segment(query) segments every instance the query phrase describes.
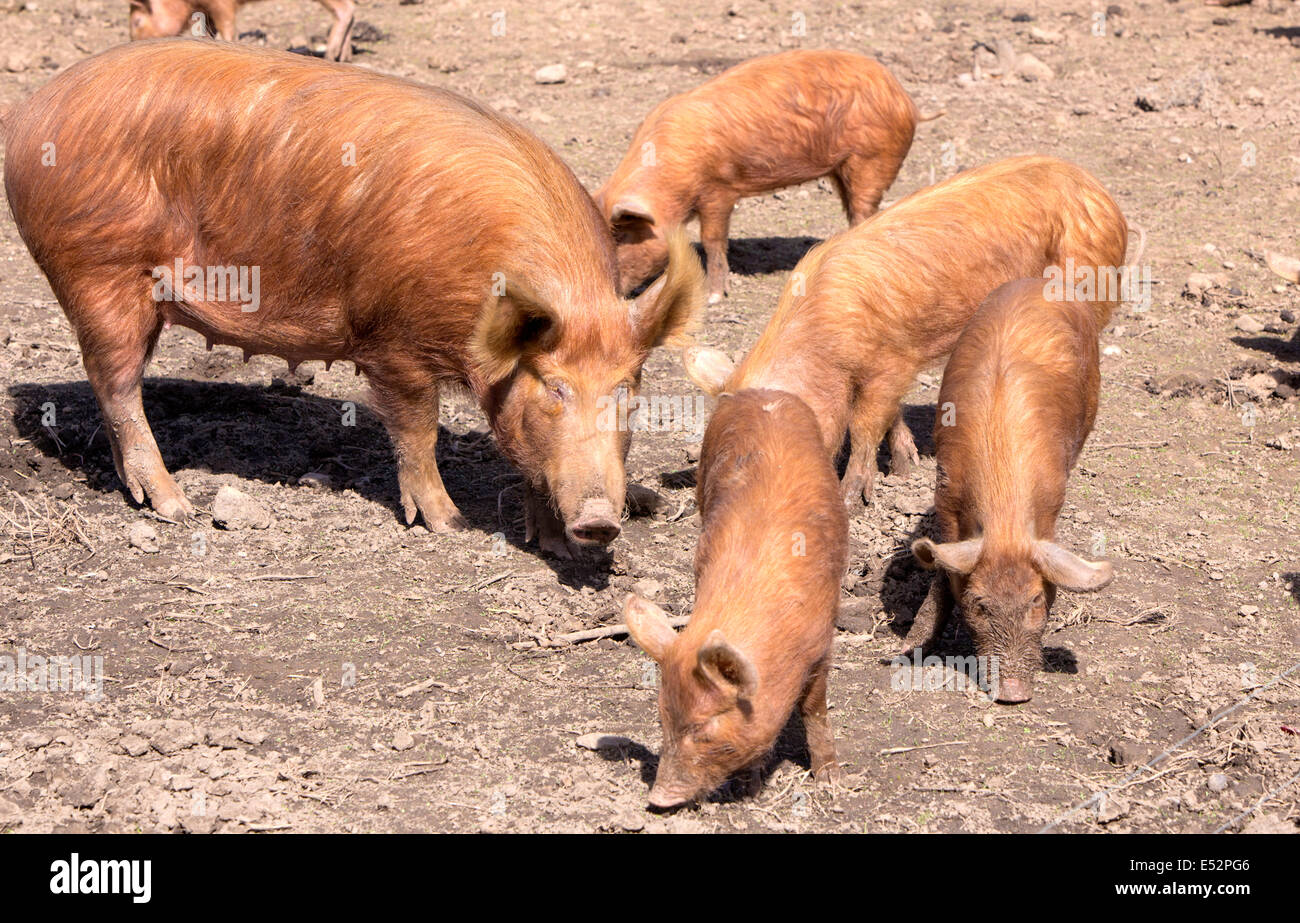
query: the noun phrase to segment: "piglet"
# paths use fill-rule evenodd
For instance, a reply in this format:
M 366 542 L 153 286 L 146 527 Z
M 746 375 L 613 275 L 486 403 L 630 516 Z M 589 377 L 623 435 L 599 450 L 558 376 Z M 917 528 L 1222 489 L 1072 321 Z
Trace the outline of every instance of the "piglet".
M 1045 280 L 1033 277 L 1001 285 L 976 312 L 956 344 L 944 374 L 935 429 L 938 469 L 935 507 L 938 542 L 923 538 L 913 543 L 912 553 L 923 566 L 939 571 L 906 639 L 909 653 L 936 640 L 957 600 L 999 702 L 1018 703 L 1030 699 L 1034 674 L 1041 668 L 1043 631 L 1057 588 L 1080 592 L 1099 590 L 1111 581 L 1114 570 L 1109 562 L 1091 563 L 1055 543 L 1056 522 L 1064 500 L 1068 476 L 1094 423 L 1099 396 L 1098 319 L 1090 304 L 1044 297 Z
M 802 713 L 813 773 L 825 779 L 835 770 L 834 741 L 827 714 L 826 689 L 835 617 L 847 552 L 847 519 L 813 414 L 796 396 L 771 390 L 746 390 L 721 398 L 704 435 L 696 495 L 703 522 L 695 559 L 696 605 L 687 627 L 678 635 L 661 609 L 640 597 L 629 596 L 623 613 L 631 636 L 661 667 L 659 708 L 664 740 L 656 779 L 649 798 L 652 807 L 671 807 L 706 795 L 734 773 L 752 765 L 771 749 L 795 707 Z
M 710 301 L 718 301 L 727 292 L 729 218 L 736 201 L 828 175 L 835 184 L 851 224 L 873 215 L 910 149 L 917 122 L 937 116 L 920 117 L 915 104 L 893 75 L 874 59 L 843 51 L 797 50 L 760 57 L 740 64 L 698 87 L 662 102 L 640 124 L 624 157 L 596 198 L 617 239 L 621 290 L 627 293 L 662 270 L 666 256 L 665 233 L 697 215 L 707 263 Z
M 1082 168 L 1051 157 L 1025 155 L 964 172 L 909 196 L 869 220 L 829 239 L 802 257 L 781 295 L 775 313 L 738 370 L 720 352 L 691 346 L 684 355 L 689 376 L 707 392 L 770 387 L 799 395 L 816 414 L 828 454 L 839 452 L 847 429 L 853 447 L 841 482 L 846 503 L 869 502 L 874 479 L 876 448 L 893 421 L 890 437 L 892 471 L 905 476 L 918 459 L 911 434 L 899 417 L 901 401 L 921 369 L 947 355 L 983 298 L 1004 282 L 1032 275 L 1051 274 L 1064 293 L 1089 303 L 1100 329 L 1118 302 L 1129 230 L 1122 213 L 1100 183 Z
M 129 35 L 132 40 L 178 36 L 187 31 L 194 36 L 215 35 L 226 41 L 234 41 L 236 37 L 235 19 L 237 8 L 252 0 L 129 0 Z M 334 61 L 349 61 L 352 55 L 351 38 L 354 22 L 355 0 L 318 0 L 334 17 L 327 40 L 326 59 Z

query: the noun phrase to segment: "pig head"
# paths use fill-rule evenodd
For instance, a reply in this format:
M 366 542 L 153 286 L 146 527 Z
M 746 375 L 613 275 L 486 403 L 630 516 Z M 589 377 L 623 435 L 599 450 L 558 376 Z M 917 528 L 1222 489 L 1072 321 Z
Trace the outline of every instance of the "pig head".
M 131 40 L 137 40 L 181 35 L 190 24 L 190 18 L 199 8 L 188 0 L 130 0 L 129 23 L 129 35 Z M 205 17 L 204 32 L 209 31 Z
M 648 800 L 653 807 L 670 808 L 707 795 L 738 771 L 754 763 L 770 748 L 774 733 L 769 723 L 756 714 L 755 701 L 760 689 L 760 675 L 751 658 L 716 629 L 702 639 L 674 632 L 664 610 L 633 594 L 624 605 L 624 618 L 633 639 L 660 667 L 661 678 L 659 706 L 663 743 L 656 779 Z
M 517 282 L 507 282 L 505 293 L 483 308 L 471 348 L 487 388 L 482 401 L 501 449 L 525 476 L 527 538 L 539 537 L 543 549 L 567 558 L 564 540 L 580 547 L 603 547 L 619 536 L 625 496 L 625 460 L 631 436 L 615 409 L 626 405 L 639 389 L 642 364 L 651 348 L 685 342 L 703 300 L 703 272 L 683 232 L 669 235 L 667 272 L 636 300 L 624 302 L 614 310 L 583 315 L 554 311 L 553 301 Z
M 988 660 L 994 698 L 1007 705 L 1030 700 L 1034 676 L 1042 666 L 1042 639 L 1047 618 L 1058 587 L 1075 593 L 1102 590 L 1114 577 L 1110 562 L 1089 562 L 1051 541 L 1033 540 L 1027 547 L 986 549 L 983 536 L 962 541 L 938 543 L 923 538 L 912 544 L 912 555 L 926 568 L 939 570 L 947 576 L 953 597 L 960 604 L 962 615 L 974 639 L 978 655 Z

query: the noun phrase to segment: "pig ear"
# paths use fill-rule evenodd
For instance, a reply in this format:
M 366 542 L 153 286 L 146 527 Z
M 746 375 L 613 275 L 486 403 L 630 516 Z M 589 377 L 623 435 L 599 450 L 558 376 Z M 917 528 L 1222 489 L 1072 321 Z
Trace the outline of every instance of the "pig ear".
M 655 222 L 654 216 L 648 204 L 641 197 L 631 196 L 622 196 L 614 203 L 610 211 L 610 222 L 613 226 L 621 222 L 632 221 L 641 221 L 652 226 Z
M 1036 541 L 1034 547 L 1034 564 L 1045 579 L 1059 587 L 1073 592 L 1087 592 L 1099 590 L 1111 582 L 1114 576 L 1112 563 L 1104 561 L 1095 563 L 1087 561 L 1054 543 L 1046 541 Z
M 721 630 L 715 628 L 697 654 L 698 667 L 703 676 L 722 692 L 739 700 L 747 700 L 753 698 L 758 686 L 758 676 L 756 668 L 746 655 L 727 641 Z
M 721 351 L 715 349 L 694 346 L 683 349 L 682 356 L 683 366 L 688 377 L 693 383 L 708 395 L 716 397 L 722 390 L 735 369 L 734 363 Z
M 559 337 L 560 320 L 556 312 L 537 295 L 512 281 L 505 281 L 503 294 L 491 296 L 480 311 L 470 346 L 470 352 L 488 384 L 494 384 L 510 375 L 515 369 L 521 357 L 527 352 L 544 350 Z
M 963 575 L 969 575 L 973 569 L 982 550 L 983 538 L 947 543 L 935 543 L 928 539 L 922 538 L 912 544 L 911 551 L 916 560 L 925 568 L 932 569 L 938 568 Z
M 632 325 L 642 348 L 648 350 L 661 345 L 687 346 L 697 325 L 705 299 L 705 281 L 703 269 L 684 230 L 677 228 L 667 234 L 668 261 L 666 270 L 658 280 L 634 300 L 631 309 Z
M 625 602 L 623 613 L 625 623 L 633 640 L 653 659 L 658 662 L 663 662 L 671 645 L 677 640 L 677 634 L 671 626 L 664 610 L 636 594 L 630 594 Z

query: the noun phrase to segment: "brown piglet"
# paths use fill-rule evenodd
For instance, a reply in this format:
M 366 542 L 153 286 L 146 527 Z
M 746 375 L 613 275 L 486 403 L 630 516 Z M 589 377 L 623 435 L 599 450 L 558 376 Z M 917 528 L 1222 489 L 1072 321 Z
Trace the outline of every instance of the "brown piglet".
M 251 0 L 129 0 L 129 35 L 132 40 L 178 36 L 186 32 L 198 37 L 214 35 L 226 41 L 234 41 L 236 37 L 236 10 Z M 327 39 L 326 59 L 334 61 L 349 61 L 352 55 L 351 38 L 354 24 L 355 0 L 318 0 L 334 17 Z
M 943 377 L 935 429 L 938 470 L 935 504 L 937 542 L 922 538 L 911 545 L 918 562 L 939 571 L 906 640 L 908 651 L 935 642 L 957 601 L 999 702 L 1016 703 L 1029 700 L 1034 676 L 1041 667 L 1043 631 L 1057 588 L 1080 592 L 1100 590 L 1113 579 L 1112 564 L 1088 562 L 1055 543 L 1055 530 L 1070 472 L 1094 423 L 1099 393 L 1098 320 L 1090 305 L 1079 301 L 1046 298 L 1041 277 L 1010 282 L 997 289 L 974 315 L 955 346 Z
M 919 117 L 915 104 L 893 75 L 874 59 L 843 51 L 796 50 L 760 57 L 735 66 L 702 85 L 660 103 L 640 125 L 626 154 L 596 198 L 618 241 L 621 291 L 627 293 L 662 270 L 667 256 L 666 233 L 697 215 L 706 258 L 711 302 L 719 300 L 727 291 L 727 246 L 731 211 L 738 200 L 828 175 L 835 184 L 850 222 L 858 223 L 874 213 L 908 153 Z
M 661 609 L 638 596 L 629 596 L 623 613 L 631 636 L 661 667 L 659 709 L 664 743 L 649 803 L 663 809 L 705 796 L 739 770 L 751 767 L 771 749 L 794 709 L 802 714 L 813 772 L 824 779 L 835 771 L 834 741 L 827 713 L 826 688 L 841 580 L 847 559 L 847 517 L 811 411 L 796 396 L 769 390 L 747 390 L 721 397 L 704 436 L 696 493 L 703 526 L 695 557 L 696 601 L 688 626 L 678 635 Z
M 827 453 L 839 452 L 847 429 L 852 450 L 841 482 L 846 503 L 870 502 L 877 445 L 891 425 L 891 470 L 905 476 L 917 459 L 913 438 L 899 416 L 901 402 L 920 370 L 946 355 L 983 299 L 1000 284 L 1027 276 L 1069 273 L 1062 286 L 1090 303 L 1101 328 L 1121 296 L 1119 278 L 1128 242 L 1126 219 L 1100 183 L 1082 168 L 1051 157 L 1029 156 L 1007 159 L 960 174 L 911 195 L 863 223 L 830 238 L 803 257 L 782 292 L 775 313 L 738 369 L 719 351 L 690 347 L 684 354 L 688 375 L 707 392 L 770 387 L 799 395 L 817 415 Z M 1100 284 L 1075 286 L 1077 279 L 1092 279 Z
M 617 295 L 613 244 L 595 205 L 567 166 L 529 131 L 465 97 L 416 83 L 287 53 L 187 39 L 122 45 L 64 70 L 8 118 L 4 182 L 17 227 L 72 324 L 103 417 L 118 473 L 133 498 L 172 518 L 188 515 L 192 507 L 165 467 L 142 407 L 141 378 L 161 332 L 175 323 L 195 330 L 214 342 L 288 360 L 349 360 L 370 380 L 374 405 L 395 443 L 401 506 L 409 524 L 419 515 L 434 532 L 463 528 L 464 521 L 445 489 L 435 457 L 441 389 L 464 387 L 484 409 L 499 446 L 524 475 L 526 535 L 562 557 L 578 546 L 605 546 L 619 534 L 625 500 L 628 429 L 603 425 L 604 405 L 630 399 L 651 348 L 684 336 L 704 298 L 702 269 L 684 236 L 675 237 L 666 277 L 632 303 Z

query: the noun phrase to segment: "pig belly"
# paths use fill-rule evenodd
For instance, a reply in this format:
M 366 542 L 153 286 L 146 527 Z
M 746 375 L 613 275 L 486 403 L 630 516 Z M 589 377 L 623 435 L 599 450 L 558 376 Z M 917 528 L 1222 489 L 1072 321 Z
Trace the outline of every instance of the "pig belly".
M 306 313 L 301 305 L 285 306 L 282 300 L 263 292 L 257 310 L 244 310 L 249 305 L 242 301 L 159 301 L 164 329 L 176 325 L 194 330 L 205 337 L 209 350 L 215 345 L 233 346 L 242 350 L 246 357 L 258 354 L 274 355 L 284 359 L 292 366 L 307 360 L 336 361 L 350 358 L 343 326 L 337 312 L 321 307 L 313 307 Z

